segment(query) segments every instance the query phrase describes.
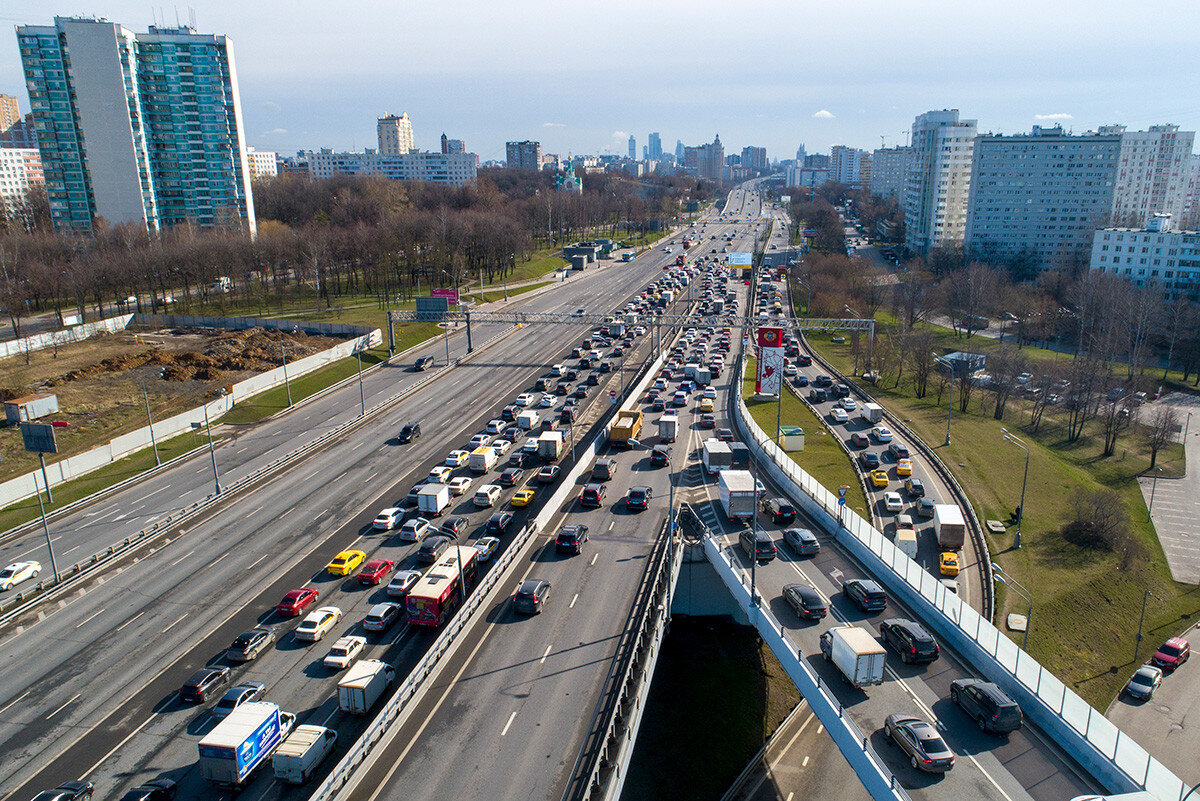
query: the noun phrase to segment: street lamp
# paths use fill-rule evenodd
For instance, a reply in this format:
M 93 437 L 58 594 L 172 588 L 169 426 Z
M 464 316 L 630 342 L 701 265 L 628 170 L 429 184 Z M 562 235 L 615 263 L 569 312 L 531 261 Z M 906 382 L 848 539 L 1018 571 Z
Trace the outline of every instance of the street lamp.
M 290 409 L 293 405 L 292 395 L 290 391 L 290 383 L 287 371 L 286 341 L 281 339 L 280 344 L 282 360 L 283 374 L 285 381 L 285 385 L 287 393 L 288 403 Z
M 669 485 L 669 530 L 671 534 L 675 534 L 676 526 L 675 500 L 674 502 L 676 473 L 673 469 L 669 469 L 668 473 Z M 652 450 L 652 448 L 639 440 L 631 439 L 628 441 L 635 447 L 645 450 Z M 669 460 L 667 465 L 670 466 Z
M 1148 514 L 1152 519 L 1153 511 L 1153 507 L 1156 489 L 1157 480 L 1162 471 L 1162 467 L 1157 467 L 1152 481 L 1152 493 L 1148 510 Z
M 365 394 L 362 377 L 361 354 L 362 349 L 360 345 L 355 351 L 357 362 L 358 378 L 358 382 L 360 390 L 360 400 L 361 408 L 360 417 L 365 415 Z
M 155 457 L 156 466 L 161 466 L 161 461 L 153 428 L 153 423 L 146 385 L 144 377 L 141 381 L 143 392 L 146 411 L 148 419 L 149 432 Z M 160 369 L 157 373 L 157 377 L 161 378 L 164 372 Z
M 953 401 L 953 380 L 954 374 L 953 365 L 950 363 L 950 386 L 946 435 L 944 443 L 946 447 L 950 446 L 951 440 L 950 430 L 951 426 Z M 942 363 L 942 358 L 935 353 L 937 352 L 931 352 L 936 363 Z
M 202 407 L 204 418 L 204 424 L 207 432 L 210 457 L 214 480 L 215 494 L 219 495 L 222 490 L 219 481 L 219 475 L 217 465 L 215 459 L 215 449 L 211 430 L 211 426 L 207 408 L 208 404 L 204 403 Z M 219 398 L 227 394 L 224 388 L 218 390 Z M 192 423 L 193 428 L 199 428 L 199 423 Z
M 1142 632 L 1147 601 L 1149 597 L 1155 595 L 1149 590 L 1145 590 L 1139 623 L 1139 627 L 1137 637 L 1135 641 L 1135 647 L 1133 661 L 1135 664 L 1138 659 L 1138 652 L 1143 636 Z
M 1027 640 L 1032 612 L 1032 601 L 1031 596 L 1025 588 L 1021 584 L 1011 577 L 1009 577 L 997 563 L 992 562 L 991 566 L 993 570 L 995 580 L 1001 583 L 1011 587 L 1027 601 L 1027 608 L 1026 623 L 1021 646 L 1022 650 L 1026 650 Z
M 1014 543 L 1014 548 L 1019 549 L 1021 546 L 1021 529 L 1023 517 L 1025 494 L 1027 482 L 1030 452 L 1026 444 L 1009 432 L 1005 428 L 1001 428 L 1003 438 L 1025 450 L 1026 456 L 1022 488 L 1020 504 L 1017 511 L 1017 528 Z

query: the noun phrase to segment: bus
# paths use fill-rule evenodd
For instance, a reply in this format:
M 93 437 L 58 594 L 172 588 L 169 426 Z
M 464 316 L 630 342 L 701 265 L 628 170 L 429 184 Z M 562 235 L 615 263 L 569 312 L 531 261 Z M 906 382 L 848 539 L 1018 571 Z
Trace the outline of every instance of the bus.
M 406 603 L 407 619 L 413 625 L 437 627 L 447 620 L 462 603 L 464 588 L 467 593 L 473 588 L 478 576 L 478 552 L 474 547 L 450 546 L 409 592 Z

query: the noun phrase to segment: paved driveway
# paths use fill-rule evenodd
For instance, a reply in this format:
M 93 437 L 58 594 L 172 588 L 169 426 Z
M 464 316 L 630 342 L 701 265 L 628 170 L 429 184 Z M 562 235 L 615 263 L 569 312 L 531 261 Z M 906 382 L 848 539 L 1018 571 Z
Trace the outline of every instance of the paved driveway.
M 1151 516 L 1164 551 L 1173 577 L 1177 581 L 1195 585 L 1200 584 L 1200 530 L 1195 523 L 1200 517 L 1200 470 L 1192 469 L 1193 465 L 1200 464 L 1200 397 L 1181 393 L 1171 393 L 1158 402 L 1176 407 L 1186 430 L 1185 455 L 1188 468 L 1183 478 L 1155 480 L 1150 476 L 1140 478 L 1139 483 L 1148 507 L 1152 504 Z M 1186 423 L 1189 412 L 1193 414 L 1191 423 Z

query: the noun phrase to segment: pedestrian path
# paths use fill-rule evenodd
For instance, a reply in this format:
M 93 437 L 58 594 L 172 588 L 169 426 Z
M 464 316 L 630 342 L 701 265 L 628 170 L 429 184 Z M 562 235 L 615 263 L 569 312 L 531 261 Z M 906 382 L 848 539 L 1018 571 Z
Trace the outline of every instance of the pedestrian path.
M 1186 472 L 1183 478 L 1160 478 L 1156 480 L 1153 475 L 1138 477 L 1140 486 L 1173 577 L 1176 581 L 1191 584 L 1200 584 L 1200 533 L 1195 522 L 1200 519 L 1200 472 L 1190 468 L 1200 460 L 1200 396 L 1177 393 L 1171 393 L 1158 402 L 1174 407 L 1178 411 L 1183 428 L 1179 437 L 1184 440 Z M 1195 419 L 1189 422 L 1189 415 L 1194 415 Z

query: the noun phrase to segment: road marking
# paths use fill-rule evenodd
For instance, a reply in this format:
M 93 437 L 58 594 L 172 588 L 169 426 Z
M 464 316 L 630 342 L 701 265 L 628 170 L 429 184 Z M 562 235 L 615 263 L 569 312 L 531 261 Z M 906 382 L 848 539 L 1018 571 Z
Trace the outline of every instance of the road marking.
M 610 521 L 609 531 L 612 531 L 615 526 L 615 521 L 611 522 Z
M 231 551 L 227 551 L 219 557 L 217 559 L 210 563 L 209 568 L 216 564 L 230 555 Z
M 598 558 L 598 550 L 593 556 L 589 566 L 594 566 Z
M 569 605 L 569 609 L 574 607 L 575 604 L 578 599 L 579 595 L 580 594 L 576 593 L 573 598 Z
M 78 624 L 76 626 L 77 629 L 81 627 L 95 617 L 104 611 L 103 607 L 86 618 Z
M 115 628 L 114 632 L 118 632 L 135 621 L 143 615 L 145 611 L 143 611 L 131 618 L 116 629 Z
M 184 620 L 188 616 L 185 612 L 185 614 L 179 618 L 167 627 L 161 631 L 165 633 L 168 631 L 180 622 Z
M 12 706 L 20 701 L 26 697 L 32 691 L 28 689 L 27 690 L 0 709 L 0 714 L 1 714 Z
M 261 504 L 253 510 L 247 514 L 247 517 L 252 516 L 263 509 L 264 508 Z
M 516 716 L 517 712 L 515 710 L 511 713 L 510 717 L 500 733 L 500 736 L 505 736 Z
M 170 563 L 170 566 L 174 566 L 185 559 L 196 551 L 194 549 L 185 554 L 174 561 Z
M 257 560 L 245 568 L 245 570 L 249 571 L 266 558 L 270 554 L 265 554 Z
M 293 512 L 296 509 L 294 508 L 290 508 L 279 516 L 277 519 L 281 520 Z
M 85 779 L 91 773 L 134 736 L 140 732 L 146 725 L 150 723 L 154 715 L 158 714 L 157 709 L 146 720 L 103 756 L 91 767 L 82 774 Z
M 539 661 L 540 664 L 544 664 L 546 660 L 552 649 L 552 645 L 548 645 L 545 652 L 542 657 Z
M 53 712 L 46 716 L 46 719 L 52 718 L 80 697 L 82 693 L 78 693 L 70 699 L 57 709 Z
M 154 495 L 166 490 L 171 486 L 168 484 L 143 496 L 142 500 L 148 499 Z

